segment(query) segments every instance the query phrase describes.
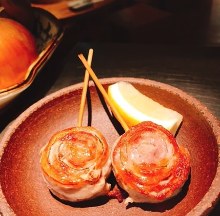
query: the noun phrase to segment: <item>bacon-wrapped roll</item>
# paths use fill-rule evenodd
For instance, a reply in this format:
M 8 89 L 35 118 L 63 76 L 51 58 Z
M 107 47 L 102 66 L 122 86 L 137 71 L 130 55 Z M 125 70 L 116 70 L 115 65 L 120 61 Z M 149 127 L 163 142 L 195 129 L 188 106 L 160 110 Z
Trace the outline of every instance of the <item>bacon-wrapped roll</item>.
M 161 202 L 176 195 L 181 189 L 188 177 L 190 170 L 190 157 L 187 149 L 178 145 L 175 139 L 171 133 L 163 127 L 151 122 L 144 122 L 132 127 L 115 142 L 112 153 L 112 163 L 113 169 L 116 179 L 119 184 L 129 195 L 125 202 L 127 203 L 132 202 L 138 202 L 142 203 L 145 202 L 154 203 Z
M 109 148 L 105 139 L 99 131 L 92 127 L 74 127 L 59 132 L 53 135 L 47 145 L 44 146 L 41 151 L 41 156 L 40 163 L 45 181 L 50 191 L 60 199 L 74 202 L 81 201 L 104 195 L 108 193 L 111 185 L 106 182 L 106 179 L 109 175 L 111 171 L 111 164 Z

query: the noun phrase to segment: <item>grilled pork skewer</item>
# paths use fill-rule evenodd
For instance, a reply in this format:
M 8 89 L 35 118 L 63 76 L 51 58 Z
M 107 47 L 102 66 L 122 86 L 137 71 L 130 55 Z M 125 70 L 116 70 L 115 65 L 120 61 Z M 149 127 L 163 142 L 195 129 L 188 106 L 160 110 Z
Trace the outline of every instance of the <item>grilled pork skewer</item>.
M 86 96 L 86 92 L 88 85 L 88 71 L 85 72 L 84 84 L 80 107 L 78 123 L 77 127 L 65 129 L 54 134 L 46 145 L 42 148 L 41 153 L 40 165 L 41 165 L 43 176 L 46 183 L 51 192 L 60 199 L 73 202 L 77 202 L 91 199 L 96 197 L 105 195 L 109 192 L 111 185 L 105 182 L 111 171 L 111 164 L 109 147 L 103 135 L 98 130 L 93 127 L 86 126 L 82 126 L 82 118 L 84 110 Z M 93 50 L 90 50 L 88 59 L 91 65 Z

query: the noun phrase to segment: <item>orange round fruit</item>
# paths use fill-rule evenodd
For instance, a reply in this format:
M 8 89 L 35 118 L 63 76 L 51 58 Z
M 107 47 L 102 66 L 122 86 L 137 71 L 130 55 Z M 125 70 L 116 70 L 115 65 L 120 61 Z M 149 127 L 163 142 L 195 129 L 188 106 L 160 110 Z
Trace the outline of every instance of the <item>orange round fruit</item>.
M 31 32 L 28 29 L 18 22 L 8 18 L 0 18 L 0 27 L 1 31 L 0 38 L 0 51 L 1 55 L 0 56 L 0 90 L 9 88 L 16 85 L 20 83 L 25 79 L 27 75 L 28 69 L 33 62 L 37 57 L 37 51 L 35 39 Z

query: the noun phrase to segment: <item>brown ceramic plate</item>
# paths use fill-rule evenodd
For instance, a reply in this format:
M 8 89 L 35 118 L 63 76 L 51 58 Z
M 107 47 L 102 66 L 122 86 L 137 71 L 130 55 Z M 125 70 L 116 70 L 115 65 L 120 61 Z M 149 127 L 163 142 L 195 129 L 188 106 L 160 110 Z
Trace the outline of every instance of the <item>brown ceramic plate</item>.
M 41 148 L 55 132 L 70 127 L 75 126 L 77 118 L 82 87 L 82 83 L 65 88 L 44 98 L 29 108 L 16 119 L 8 128 L 5 132 L 1 141 L 0 181 L 1 185 L 0 192 L 0 214 L 7 215 L 54 215 L 58 216 L 69 215 L 91 216 L 116 215 L 170 215 L 184 215 L 188 214 L 193 216 L 207 214 L 216 202 L 220 191 L 220 178 L 219 155 L 218 145 L 220 142 L 220 129 L 218 122 L 202 104 L 195 99 L 180 90 L 165 84 L 143 79 L 129 78 L 110 78 L 101 80 L 105 88 L 110 84 L 122 80 L 126 80 L 132 83 L 142 92 L 160 103 L 181 113 L 184 117 L 183 123 L 177 135 L 177 141 L 188 148 L 191 155 L 191 176 L 185 185 L 181 193 L 173 199 L 160 204 L 142 204 L 130 205 L 126 207 L 123 203 L 103 197 L 93 200 L 76 204 L 76 203 L 61 202 L 50 193 L 42 177 L 39 162 L 39 153 Z M 88 101 L 88 108 L 85 113 L 84 120 L 84 125 L 90 124 L 100 130 L 106 138 L 110 146 L 113 144 L 122 131 L 116 121 L 111 116 L 107 110 L 105 104 L 91 81 L 90 86 L 90 97 Z M 113 177 L 110 181 L 114 181 Z

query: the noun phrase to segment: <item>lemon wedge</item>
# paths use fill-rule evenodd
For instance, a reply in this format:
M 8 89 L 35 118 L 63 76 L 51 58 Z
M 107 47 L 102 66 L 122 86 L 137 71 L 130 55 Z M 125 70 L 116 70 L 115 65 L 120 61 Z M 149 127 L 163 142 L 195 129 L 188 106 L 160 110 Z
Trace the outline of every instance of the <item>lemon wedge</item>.
M 127 82 L 120 81 L 116 83 L 109 86 L 108 89 L 108 94 L 110 99 L 122 117 L 128 125 L 130 127 L 144 121 L 151 121 L 162 126 L 168 130 L 174 135 L 179 127 L 184 117 L 179 113 L 171 109 L 167 108 L 155 101 L 140 92 L 131 84 Z

